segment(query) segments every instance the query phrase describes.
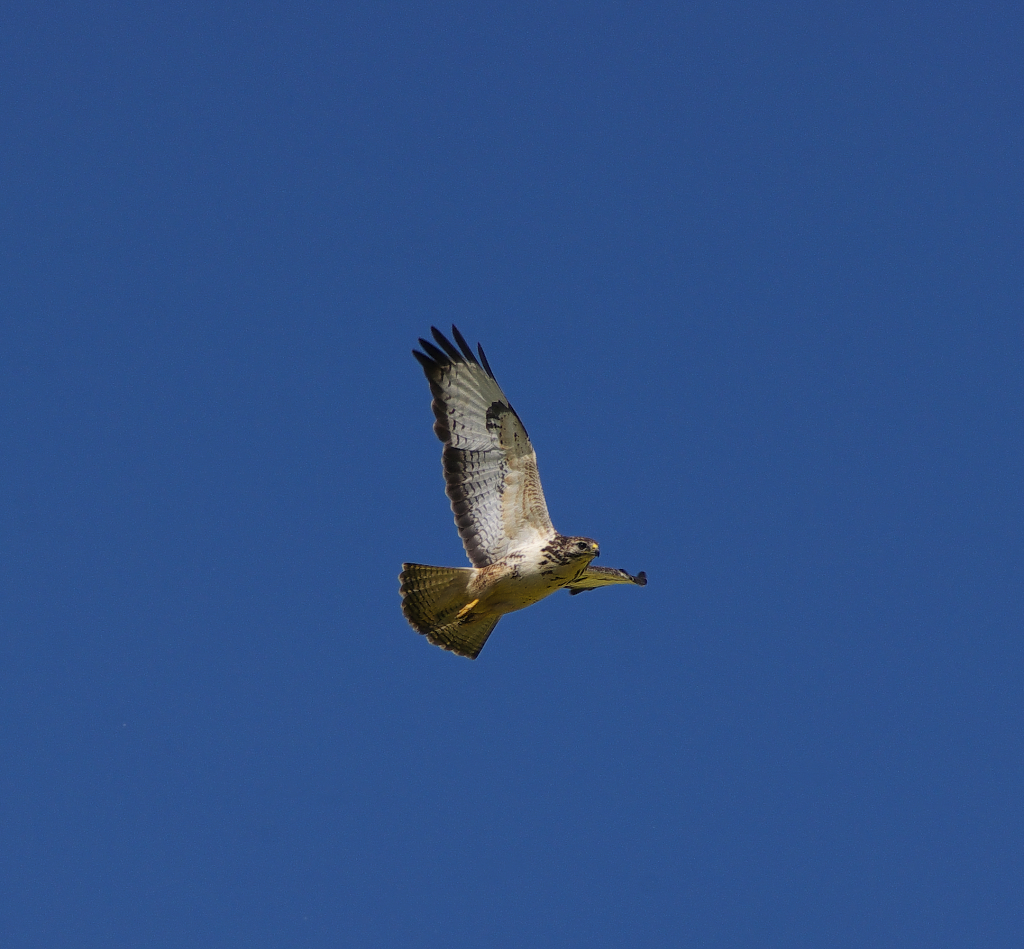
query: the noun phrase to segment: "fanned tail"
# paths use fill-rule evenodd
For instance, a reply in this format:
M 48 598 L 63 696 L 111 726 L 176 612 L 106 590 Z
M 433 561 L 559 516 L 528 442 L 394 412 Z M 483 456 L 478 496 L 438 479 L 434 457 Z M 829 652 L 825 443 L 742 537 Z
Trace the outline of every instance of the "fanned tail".
M 411 625 L 421 633 L 429 633 L 436 627 L 445 625 L 457 616 L 458 611 L 468 603 L 468 587 L 472 574 L 472 568 L 451 568 L 405 563 L 400 577 L 403 612 Z
M 468 587 L 474 571 L 470 568 L 451 568 L 405 563 L 400 577 L 403 612 L 412 627 L 427 637 L 430 642 L 468 658 L 476 658 L 499 617 L 486 615 L 478 617 L 472 615 Z

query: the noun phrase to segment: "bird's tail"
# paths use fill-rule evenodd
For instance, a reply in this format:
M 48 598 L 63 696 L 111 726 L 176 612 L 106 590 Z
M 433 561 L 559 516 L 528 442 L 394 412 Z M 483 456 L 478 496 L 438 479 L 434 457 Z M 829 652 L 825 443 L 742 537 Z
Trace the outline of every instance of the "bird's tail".
M 459 612 L 468 602 L 468 586 L 473 572 L 471 568 L 451 568 L 405 563 L 400 578 L 403 613 L 414 628 L 421 633 L 430 633 L 437 627 L 446 625 L 455 619 Z
M 469 599 L 468 588 L 474 571 L 470 568 L 451 568 L 405 563 L 400 578 L 403 613 L 414 629 L 427 636 L 430 642 L 469 658 L 475 658 L 498 620 L 498 616 L 473 614 L 472 608 L 477 601 Z

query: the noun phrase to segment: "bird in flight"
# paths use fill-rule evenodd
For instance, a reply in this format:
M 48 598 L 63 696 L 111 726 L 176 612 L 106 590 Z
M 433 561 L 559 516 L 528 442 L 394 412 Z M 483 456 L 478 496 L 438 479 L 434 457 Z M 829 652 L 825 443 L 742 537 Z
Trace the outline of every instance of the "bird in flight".
M 434 431 L 443 444 L 443 464 L 447 495 L 472 568 L 453 568 L 404 563 L 400 578 L 403 613 L 411 625 L 433 644 L 474 660 L 502 615 L 531 605 L 563 587 L 575 594 L 606 585 L 627 583 L 647 585 L 645 572 L 632 576 L 624 570 L 590 565 L 599 552 L 599 543 L 587 537 L 560 535 L 550 521 L 538 473 L 535 453 L 523 424 L 498 385 L 481 346 L 475 354 L 454 324 L 451 331 L 457 346 L 432 326 L 435 344 L 420 338 L 421 350 L 412 352 L 423 368 L 433 397 Z

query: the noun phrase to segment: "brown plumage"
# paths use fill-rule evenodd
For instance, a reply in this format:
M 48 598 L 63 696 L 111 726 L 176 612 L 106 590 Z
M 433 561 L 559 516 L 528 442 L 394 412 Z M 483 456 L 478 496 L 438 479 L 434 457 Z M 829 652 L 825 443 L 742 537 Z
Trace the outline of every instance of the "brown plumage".
M 646 584 L 646 574 L 589 566 L 600 550 L 591 538 L 561 536 L 551 524 L 540 482 L 535 454 L 524 426 L 498 385 L 481 346 L 475 355 L 455 326 L 451 327 L 457 346 L 432 327 L 435 344 L 420 338 L 421 351 L 412 352 L 423 367 L 433 396 L 434 430 L 444 444 L 443 461 L 447 495 L 472 568 L 448 568 L 405 563 L 400 577 L 403 613 L 413 627 L 436 645 L 474 659 L 502 615 L 525 607 L 564 587 L 573 593 L 617 583 Z

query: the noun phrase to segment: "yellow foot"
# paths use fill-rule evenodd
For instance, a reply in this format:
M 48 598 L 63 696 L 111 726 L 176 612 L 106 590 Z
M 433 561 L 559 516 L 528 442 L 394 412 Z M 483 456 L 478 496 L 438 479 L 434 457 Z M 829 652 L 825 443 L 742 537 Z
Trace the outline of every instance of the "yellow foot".
M 462 619 L 479 603 L 479 599 L 475 599 L 465 606 L 459 611 L 457 615 L 457 619 Z

